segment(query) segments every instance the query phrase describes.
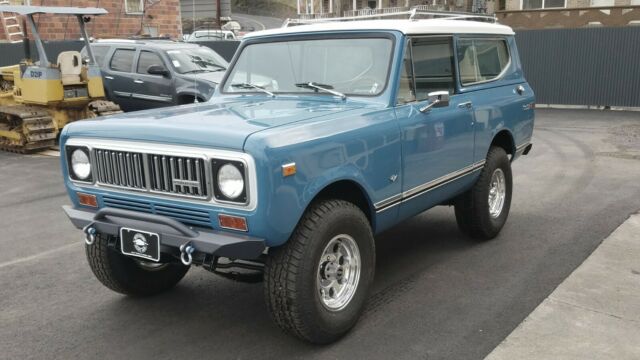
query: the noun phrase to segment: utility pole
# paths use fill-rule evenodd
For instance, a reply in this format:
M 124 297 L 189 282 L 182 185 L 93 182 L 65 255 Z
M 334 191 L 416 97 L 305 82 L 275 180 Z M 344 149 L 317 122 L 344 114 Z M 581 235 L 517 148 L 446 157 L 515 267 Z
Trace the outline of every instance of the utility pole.
M 220 29 L 222 28 L 221 19 L 221 0 L 215 0 L 217 1 L 216 6 L 216 19 L 218 28 Z

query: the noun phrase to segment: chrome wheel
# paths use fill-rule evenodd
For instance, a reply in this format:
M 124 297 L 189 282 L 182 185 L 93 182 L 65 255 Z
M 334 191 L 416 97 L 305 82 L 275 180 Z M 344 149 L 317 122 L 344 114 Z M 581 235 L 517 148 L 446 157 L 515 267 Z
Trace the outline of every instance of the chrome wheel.
M 361 260 L 359 249 L 355 240 L 350 235 L 342 234 L 331 239 L 325 248 L 319 262 L 317 280 L 317 287 L 322 305 L 330 311 L 338 311 L 346 307 L 353 297 L 356 292 L 360 276 Z
M 506 182 L 504 172 L 498 167 L 493 173 L 491 178 L 488 199 L 489 208 L 489 212 L 492 218 L 496 218 L 500 216 L 502 212 L 504 205 L 506 197 Z

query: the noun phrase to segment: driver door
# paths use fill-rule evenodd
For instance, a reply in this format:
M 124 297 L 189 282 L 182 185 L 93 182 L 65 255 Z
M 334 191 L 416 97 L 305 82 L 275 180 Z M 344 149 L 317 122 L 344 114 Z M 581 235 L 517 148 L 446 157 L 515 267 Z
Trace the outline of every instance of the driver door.
M 449 36 L 412 37 L 408 42 L 405 51 L 403 74 L 401 76 L 396 111 L 402 138 L 402 172 L 403 182 L 402 189 L 404 198 L 415 199 L 403 203 L 401 209 L 408 217 L 442 201 L 436 197 L 426 197 L 429 192 L 455 180 L 461 171 L 472 166 L 474 147 L 474 127 L 471 103 L 468 95 L 456 93 L 455 68 L 453 49 L 453 38 Z M 427 110 L 423 108 L 430 104 L 429 94 L 444 91 L 449 92 L 449 103 L 436 105 Z

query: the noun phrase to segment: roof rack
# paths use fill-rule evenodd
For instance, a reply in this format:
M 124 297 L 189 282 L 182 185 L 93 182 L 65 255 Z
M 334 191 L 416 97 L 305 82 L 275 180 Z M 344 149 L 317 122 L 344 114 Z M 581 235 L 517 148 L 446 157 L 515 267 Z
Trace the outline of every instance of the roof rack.
M 429 19 L 464 20 L 479 21 L 493 23 L 497 23 L 497 18 L 493 15 L 482 14 L 466 12 L 440 11 L 433 10 L 427 11 L 420 10 L 416 8 L 406 11 L 383 13 L 378 14 L 376 13 L 363 15 L 344 17 L 327 17 L 311 19 L 288 19 L 283 23 L 282 27 L 288 27 L 300 25 L 314 24 L 332 22 L 348 21 L 367 20 L 389 18 L 397 19 L 400 18 L 416 21 L 420 19 Z

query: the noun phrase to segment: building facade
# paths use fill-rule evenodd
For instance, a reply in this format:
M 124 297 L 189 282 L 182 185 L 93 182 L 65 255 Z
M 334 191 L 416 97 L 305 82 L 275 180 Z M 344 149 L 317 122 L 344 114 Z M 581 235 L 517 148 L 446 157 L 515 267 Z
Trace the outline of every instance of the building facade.
M 345 16 L 345 17 L 354 16 L 386 14 L 407 11 L 413 8 L 426 11 L 430 10 L 449 11 L 462 11 L 486 13 L 494 10 L 486 7 L 489 1 L 485 0 L 297 0 L 297 10 L 300 18 L 315 18 Z
M 90 35 L 94 38 L 124 38 L 143 35 L 156 36 L 165 35 L 176 39 L 182 36 L 182 27 L 179 0 L 75 0 L 70 5 L 70 0 L 11 0 L 10 3 L 17 5 L 54 6 L 99 7 L 106 9 L 110 14 L 94 17 L 87 26 Z M 43 15 L 36 15 L 40 35 L 45 40 L 76 40 L 80 38 L 79 29 L 76 20 L 65 16 Z M 5 40 L 6 36 L 4 29 L 0 27 L 0 39 Z

